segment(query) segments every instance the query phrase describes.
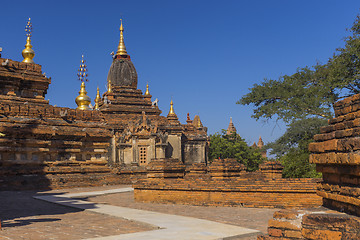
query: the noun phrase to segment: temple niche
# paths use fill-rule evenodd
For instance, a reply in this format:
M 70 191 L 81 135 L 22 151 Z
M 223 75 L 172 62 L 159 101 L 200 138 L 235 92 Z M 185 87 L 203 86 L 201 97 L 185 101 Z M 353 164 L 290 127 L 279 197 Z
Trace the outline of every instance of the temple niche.
M 167 116 L 160 116 L 161 112 L 157 105 L 157 101 L 152 101 L 148 85 L 145 94 L 137 88 L 138 80 L 136 69 L 125 47 L 122 22 L 120 28 L 120 39 L 117 51 L 114 55 L 107 78 L 107 91 L 101 95 L 98 90 L 94 107 L 89 106 L 89 98 L 85 89 L 86 69 L 85 59 L 81 60 L 78 77 L 82 81 L 79 96 L 76 97 L 77 109 L 52 106 L 44 97 L 52 80 L 42 73 L 41 66 L 32 61 L 35 55 L 31 43 L 31 24 L 29 20 L 29 29 L 22 62 L 15 61 L 0 57 L 0 134 L 0 163 L 3 167 L 0 179 L 0 188 L 7 189 L 16 184 L 18 188 L 31 188 L 30 185 L 56 187 L 89 185 L 89 181 L 94 185 L 131 182 L 132 175 L 139 173 L 143 175 L 147 165 L 154 159 L 178 159 L 187 165 L 207 162 L 207 146 L 208 142 L 207 129 L 202 124 L 198 115 L 192 121 L 189 116 L 186 124 L 181 124 L 175 112 L 172 99 L 170 105 L 170 110 Z M 47 181 L 35 176 L 45 176 Z M 24 180 L 25 176 L 34 176 L 30 179 Z

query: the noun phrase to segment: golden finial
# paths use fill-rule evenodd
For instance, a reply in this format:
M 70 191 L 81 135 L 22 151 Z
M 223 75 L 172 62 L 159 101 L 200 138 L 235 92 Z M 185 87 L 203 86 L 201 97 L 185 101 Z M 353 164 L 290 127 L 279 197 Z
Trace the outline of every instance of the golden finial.
M 126 47 L 125 46 L 123 34 L 124 28 L 123 29 L 122 19 L 119 20 L 121 20 L 120 31 L 120 39 L 118 47 L 116 54 L 117 55 L 127 55 Z
M 81 88 L 79 92 L 79 96 L 75 99 L 76 104 L 78 105 L 77 109 L 84 110 L 91 110 L 90 106 L 88 105 L 91 103 L 91 99 L 87 95 L 86 96 L 87 92 L 85 89 L 85 84 L 83 81 L 81 84 Z
M 77 77 L 78 75 L 78 80 L 82 81 L 82 82 L 86 81 L 87 83 L 88 79 L 87 66 L 86 66 L 84 58 L 84 55 L 82 55 L 82 60 L 80 61 L 81 63 L 78 70 Z
M 101 99 L 99 91 L 99 87 L 97 87 L 97 94 L 95 100 L 95 108 L 94 106 L 95 110 L 98 110 L 99 109 L 99 105 L 101 101 Z
M 173 104 L 173 100 L 171 100 L 170 106 L 170 110 L 168 116 L 171 115 L 176 115 L 174 111 Z
M 199 116 L 197 123 L 197 127 L 200 128 L 202 127 L 202 124 Z
M 146 88 L 145 96 L 146 95 L 150 95 L 149 90 L 149 85 L 147 83 Z
M 198 128 L 202 128 L 203 126 L 200 119 L 199 115 L 195 115 L 194 119 L 193 120 L 193 125 Z
M 90 106 L 89 105 L 91 102 L 91 98 L 86 95 L 87 93 L 85 89 L 85 81 L 88 81 L 87 67 L 85 63 L 84 57 L 82 54 L 82 58 L 80 66 L 78 70 L 78 75 L 77 73 L 78 78 L 81 82 L 81 88 L 79 92 L 79 96 L 75 99 L 76 104 L 78 105 L 77 109 L 84 110 L 91 110 Z
M 25 48 L 22 52 L 22 55 L 24 59 L 22 62 L 29 63 L 34 63 L 33 59 L 35 55 L 34 49 L 33 51 L 31 43 L 32 27 L 31 18 L 29 18 L 26 26 L 25 29 L 26 34 L 27 38 Z

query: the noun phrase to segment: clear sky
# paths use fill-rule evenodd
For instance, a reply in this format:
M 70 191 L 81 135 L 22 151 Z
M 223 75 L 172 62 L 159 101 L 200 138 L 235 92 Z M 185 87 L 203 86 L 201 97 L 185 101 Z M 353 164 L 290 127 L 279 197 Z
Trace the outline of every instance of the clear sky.
M 32 44 L 36 54 L 34 61 L 43 66 L 43 72 L 53 79 L 46 96 L 53 105 L 76 108 L 75 99 L 81 86 L 76 75 L 81 59 L 81 54 L 85 55 L 89 72 L 89 82 L 85 85 L 89 96 L 94 100 L 98 85 L 102 94 L 105 90 L 107 74 L 112 61 L 110 53 L 116 50 L 119 39 L 120 17 L 124 20 L 126 47 L 138 72 L 138 88 L 144 91 L 148 81 L 153 100 L 158 97 L 163 116 L 168 114 L 171 97 L 173 98 L 175 111 L 181 122 L 185 123 L 187 112 L 192 117 L 199 114 L 203 123 L 208 128 L 210 134 L 226 129 L 231 116 L 240 135 L 249 143 L 257 141 L 260 134 L 266 143 L 274 140 L 285 132 L 285 128 L 281 123 L 257 121 L 251 118 L 252 107 L 234 104 L 256 83 L 260 83 L 264 78 L 277 78 L 281 75 L 294 73 L 298 67 L 314 64 L 318 61 L 324 63 L 334 52 L 337 47 L 343 46 L 343 38 L 348 34 L 345 29 L 351 26 L 360 8 L 360 0 L 335 1 L 331 0 L 305 0 L 299 1 L 281 0 L 232 0 L 213 1 L 209 0 L 175 0 L 88 1 L 13 1 L 7 0 L 0 3 L 0 45 L 3 49 L 2 57 L 22 61 L 21 53 L 25 44 L 25 27 L 28 17 L 32 18 L 33 28 Z

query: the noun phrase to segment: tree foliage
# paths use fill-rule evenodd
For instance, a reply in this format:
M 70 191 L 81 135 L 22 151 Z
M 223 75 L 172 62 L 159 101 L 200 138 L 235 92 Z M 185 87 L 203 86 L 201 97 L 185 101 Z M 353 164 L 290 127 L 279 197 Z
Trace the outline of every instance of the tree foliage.
M 325 120 L 331 118 L 333 114 L 332 106 L 338 100 L 360 92 L 360 15 L 355 18 L 353 26 L 349 29 L 350 35 L 346 37 L 344 47 L 338 48 L 332 57 L 324 64 L 319 64 L 309 67 L 299 68 L 294 74 L 281 76 L 277 79 L 266 79 L 260 84 L 256 84 L 251 88 L 249 93 L 243 96 L 236 104 L 248 105 L 252 104 L 254 108 L 252 117 L 256 119 L 271 119 L 282 120 L 287 124 L 288 128 L 285 134 L 277 140 L 267 146 L 272 149 L 271 153 L 275 155 L 284 164 L 284 176 L 291 177 L 304 177 L 315 176 L 314 166 L 308 163 L 309 152 L 307 148 L 309 143 L 312 141 L 313 135 L 318 133 L 320 126 L 325 125 Z
M 323 66 L 317 65 L 311 68 L 307 67 L 300 69 L 294 74 L 290 76 L 286 75 L 280 77 L 278 80 L 266 79 L 260 84 L 255 84 L 253 88 L 251 88 L 249 93 L 242 97 L 237 103 L 245 105 L 253 104 L 255 107 L 252 117 L 258 120 L 261 118 L 270 119 L 275 116 L 287 123 L 296 120 L 305 118 L 308 116 L 315 116 L 323 118 L 329 118 L 332 113 L 331 108 L 332 104 L 337 98 L 330 86 L 327 84 L 321 75 L 326 72 Z
M 283 177 L 291 177 L 295 178 L 302 177 L 320 177 L 320 174 L 317 174 L 315 168 L 315 164 L 310 164 L 308 160 L 310 152 L 308 151 L 308 147 L 309 143 L 313 141 L 313 135 L 320 133 L 320 127 L 325 125 L 327 122 L 326 120 L 318 118 L 310 118 L 306 119 L 300 120 L 294 122 L 289 125 L 287 131 L 278 139 L 274 142 L 267 144 L 265 147 L 271 149 L 270 153 L 276 156 L 280 161 L 284 167 L 283 172 Z
M 327 121 L 323 119 L 317 118 L 309 118 L 297 121 L 296 121 L 288 125 L 286 132 L 279 138 L 275 141 L 266 145 L 266 148 L 271 149 L 270 154 L 277 156 L 275 157 L 280 157 L 287 153 L 290 149 L 299 147 L 303 149 L 308 147 L 308 144 L 313 141 L 313 135 L 320 133 L 320 127 L 326 125 Z
M 234 133 L 231 135 L 227 135 L 223 129 L 222 134 L 216 133 L 210 136 L 209 156 L 209 160 L 211 161 L 218 158 L 234 158 L 245 165 L 248 171 L 253 171 L 257 170 L 259 165 L 265 159 L 263 159 L 259 150 L 253 147 L 249 147 L 245 141 L 241 138 L 239 134 Z

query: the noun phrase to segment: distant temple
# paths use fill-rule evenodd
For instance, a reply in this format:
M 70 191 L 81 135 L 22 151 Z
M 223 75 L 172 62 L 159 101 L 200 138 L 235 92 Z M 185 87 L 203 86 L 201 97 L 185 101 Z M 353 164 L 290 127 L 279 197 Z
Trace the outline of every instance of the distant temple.
M 236 129 L 232 121 L 232 117 L 230 117 L 230 122 L 228 128 L 226 132 L 227 135 L 232 135 L 230 134 L 236 133 Z
M 0 186 L 15 184 L 15 182 L 24 182 L 24 175 L 35 176 L 40 172 L 47 175 L 47 179 L 52 179 L 50 185 L 59 180 L 62 173 L 62 181 L 76 181 L 69 177 L 70 173 L 82 179 L 90 176 L 104 180 L 115 167 L 119 174 L 129 174 L 128 170 L 141 172 L 142 167 L 146 166 L 152 159 L 178 159 L 187 165 L 194 163 L 207 163 L 207 128 L 202 125 L 199 116 L 195 116 L 194 121 L 188 116 L 187 124 L 180 123 L 174 109 L 174 105 L 171 99 L 170 110 L 167 116 L 160 116 L 161 112 L 157 105 L 152 103 L 148 85 L 145 94 L 137 88 L 138 80 L 136 69 L 125 47 L 123 33 L 124 29 L 122 23 L 120 27 L 120 40 L 107 77 L 107 90 L 101 97 L 98 89 L 94 107 L 90 105 L 91 101 L 85 89 L 87 78 L 85 59 L 81 60 L 78 77 L 81 82 L 80 94 L 76 99 L 77 109 L 52 106 L 45 98 L 51 79 L 46 77 L 40 66 L 33 61 L 35 54 L 31 44 L 31 24 L 30 18 L 27 27 L 27 41 L 22 54 L 24 58 L 23 63 L 0 57 L 0 133 L 5 134 L 0 140 L 0 163 L 3 167 L 3 174 L 0 178 Z M 36 182 L 40 179 L 31 179 Z
M 264 145 L 264 143 L 260 135 L 257 145 L 254 141 L 253 145 L 251 145 L 251 147 L 260 149 L 262 156 L 262 157 L 266 158 L 267 156 L 266 150 L 263 149 Z M 229 125 L 226 131 L 226 135 L 230 135 L 237 132 L 237 131 L 234 125 L 231 116 L 230 119 Z

